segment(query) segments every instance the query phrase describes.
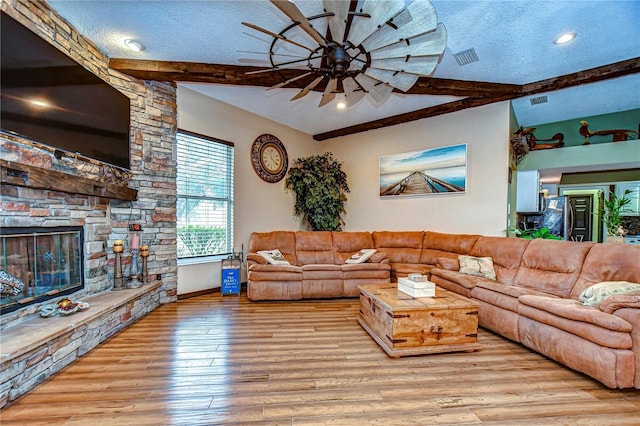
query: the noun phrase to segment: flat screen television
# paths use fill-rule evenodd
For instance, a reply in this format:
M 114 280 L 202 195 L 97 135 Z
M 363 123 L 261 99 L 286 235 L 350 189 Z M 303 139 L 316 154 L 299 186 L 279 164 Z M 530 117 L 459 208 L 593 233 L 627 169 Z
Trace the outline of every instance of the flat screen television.
M 33 32 L 3 12 L 0 21 L 1 111 L 0 124 L 3 131 L 64 151 L 74 153 L 126 169 L 130 169 L 129 137 L 130 115 L 130 99 Z

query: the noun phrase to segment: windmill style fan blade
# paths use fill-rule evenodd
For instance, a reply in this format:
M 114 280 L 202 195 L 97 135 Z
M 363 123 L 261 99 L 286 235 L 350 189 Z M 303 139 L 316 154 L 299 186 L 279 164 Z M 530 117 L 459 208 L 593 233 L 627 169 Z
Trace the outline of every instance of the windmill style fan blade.
M 318 77 L 308 85 L 300 91 L 300 92 L 290 99 L 290 101 L 296 100 L 301 98 L 305 96 L 318 84 L 322 81 L 324 77 L 320 76 L 321 77 Z
M 397 71 L 424 76 L 430 76 L 434 71 L 439 62 L 439 58 L 436 56 L 428 56 L 414 57 L 412 56 L 406 59 L 400 58 L 392 58 L 372 60 L 370 66 L 374 68 L 393 71 Z
M 270 87 L 264 90 L 270 90 L 283 87 L 288 84 L 292 82 L 296 81 L 310 75 L 311 73 L 312 72 L 308 72 L 292 78 L 280 83 Z
M 275 33 L 263 28 L 253 24 L 245 22 L 242 22 L 242 24 L 257 31 L 264 33 L 273 37 L 292 44 L 307 50 L 314 53 L 314 50 L 308 47 L 287 38 L 279 34 Z
M 347 76 L 342 82 L 347 105 L 350 106 L 354 105 L 364 98 L 366 94 L 360 87 L 353 78 Z
M 447 32 L 445 27 L 442 23 L 438 23 L 437 30 L 375 50 L 370 53 L 372 59 L 400 58 L 404 58 L 408 56 L 441 56 L 446 48 Z
M 361 43 L 387 21 L 395 16 L 404 8 L 405 0 L 365 0 L 362 5 L 361 12 L 365 13 L 371 16 L 370 18 L 362 17 L 355 17 L 350 29 L 347 39 L 356 46 L 360 45 Z
M 290 0 L 270 0 L 277 8 L 294 22 L 299 23 L 300 27 L 316 41 L 320 46 L 326 46 L 326 42 L 323 38 L 294 3 Z
M 335 90 L 337 89 L 338 80 L 336 79 L 330 79 L 326 87 L 319 104 L 319 107 L 321 107 L 332 101 L 336 96 Z
M 392 87 L 379 81 L 364 74 L 356 74 L 355 80 L 364 88 L 374 101 L 381 103 L 386 101 L 390 97 L 394 87 Z
M 408 90 L 417 82 L 418 76 L 413 74 L 410 74 L 394 71 L 383 70 L 375 68 L 369 68 L 364 72 L 368 76 L 383 82 L 404 92 Z
M 333 13 L 335 16 L 329 17 L 328 21 L 333 41 L 340 43 L 344 42 L 344 38 L 348 15 L 350 5 L 348 1 L 338 0 L 323 0 L 323 5 L 326 12 Z
M 364 48 L 369 51 L 395 43 L 401 40 L 408 39 L 437 29 L 437 15 L 435 10 L 429 1 L 422 1 L 416 0 L 396 16 L 390 20 L 390 25 L 383 26 L 362 43 Z

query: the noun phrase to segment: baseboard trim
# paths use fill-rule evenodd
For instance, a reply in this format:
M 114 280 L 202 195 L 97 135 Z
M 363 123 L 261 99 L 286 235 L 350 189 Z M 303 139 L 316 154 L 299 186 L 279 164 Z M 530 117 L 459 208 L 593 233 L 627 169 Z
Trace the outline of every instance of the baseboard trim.
M 214 293 L 220 293 L 221 290 L 219 286 L 215 288 L 202 290 L 177 295 L 177 299 L 180 300 L 196 297 Z M 242 291 L 246 292 L 246 283 L 241 283 L 241 293 Z

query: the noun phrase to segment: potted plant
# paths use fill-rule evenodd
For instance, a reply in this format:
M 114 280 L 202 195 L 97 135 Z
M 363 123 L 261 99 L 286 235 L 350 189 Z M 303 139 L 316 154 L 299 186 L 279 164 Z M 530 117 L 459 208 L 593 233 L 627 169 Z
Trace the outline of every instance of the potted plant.
M 344 223 L 341 216 L 345 211 L 344 205 L 347 199 L 346 195 L 349 191 L 346 174 L 341 168 L 342 164 L 335 160 L 332 153 L 328 152 L 321 155 L 314 155 L 309 157 L 296 159 L 293 166 L 289 169 L 285 184 L 286 189 L 295 193 L 296 197 L 294 208 L 295 215 L 302 216 L 303 222 L 307 222 L 311 230 L 340 231 Z
M 623 237 L 625 232 L 621 225 L 620 214 L 624 211 L 624 207 L 632 201 L 627 196 L 632 192 L 626 189 L 620 198 L 614 192 L 610 192 L 609 200 L 604 200 L 602 218 L 604 224 L 607 231 L 607 235 L 606 242 L 623 242 Z

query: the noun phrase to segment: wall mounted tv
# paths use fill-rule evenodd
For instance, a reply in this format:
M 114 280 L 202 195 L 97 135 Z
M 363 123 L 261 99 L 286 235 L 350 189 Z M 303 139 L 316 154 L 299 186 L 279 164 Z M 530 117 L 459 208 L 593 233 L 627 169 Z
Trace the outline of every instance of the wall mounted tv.
M 6 14 L 2 12 L 0 24 L 1 37 L 0 41 L 1 95 L 0 123 L 2 130 L 54 148 L 84 156 L 127 169 L 130 167 L 129 147 L 130 103 L 129 98 Z

